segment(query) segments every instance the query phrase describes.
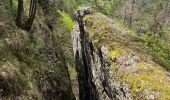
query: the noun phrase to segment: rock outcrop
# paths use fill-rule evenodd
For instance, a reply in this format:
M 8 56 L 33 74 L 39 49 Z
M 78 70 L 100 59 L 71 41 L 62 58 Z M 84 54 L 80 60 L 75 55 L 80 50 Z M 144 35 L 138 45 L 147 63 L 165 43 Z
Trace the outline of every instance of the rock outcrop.
M 129 30 L 122 26 L 117 22 L 100 13 L 93 12 L 87 8 L 83 7 L 76 11 L 76 15 L 77 23 L 72 33 L 73 44 L 73 48 L 76 64 L 78 75 L 79 86 L 80 96 L 80 100 L 130 100 L 128 99 L 137 100 L 170 100 L 170 81 L 169 72 L 163 69 L 163 67 L 154 61 L 152 55 L 148 54 L 147 51 L 148 48 L 143 44 L 135 33 L 135 32 Z
M 86 14 L 89 14 L 93 12 L 88 8 L 83 7 L 79 7 L 81 8 L 77 10 L 76 15 L 77 23 L 72 33 L 73 45 L 73 49 L 76 63 L 76 67 L 78 75 L 79 88 L 80 96 L 80 100 L 129 100 L 128 91 L 125 87 L 121 86 L 115 79 L 113 75 L 111 75 L 110 70 L 111 72 L 111 68 L 109 64 L 105 59 L 104 54 L 104 49 L 94 46 L 91 40 L 86 32 L 84 23 L 83 18 Z

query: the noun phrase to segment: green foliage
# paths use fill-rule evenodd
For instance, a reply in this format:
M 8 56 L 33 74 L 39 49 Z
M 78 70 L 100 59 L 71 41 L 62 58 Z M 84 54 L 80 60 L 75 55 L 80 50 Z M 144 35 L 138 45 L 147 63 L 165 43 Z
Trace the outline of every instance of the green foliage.
M 97 4 L 97 6 L 94 1 L 93 4 L 94 5 L 92 5 L 94 9 L 97 9 L 95 10 L 109 16 L 113 16 L 115 12 L 118 8 L 119 6 L 120 8 L 121 1 L 119 0 L 96 0 Z
M 76 79 L 77 73 L 76 75 L 76 70 L 74 66 L 68 66 L 68 68 L 70 75 L 71 80 L 72 80 Z
M 20 90 L 18 91 L 23 91 L 23 92 L 27 90 L 28 88 L 29 90 L 28 80 L 29 82 L 28 78 L 19 72 L 16 72 L 15 75 L 14 79 L 11 81 L 13 81 L 12 85 L 15 91 L 17 92 L 19 88 Z
M 66 13 L 66 12 L 58 10 L 58 11 L 61 16 L 61 20 L 67 29 L 67 30 L 71 32 L 72 29 L 75 23 L 74 22 L 70 16 L 68 16 L 70 15 Z
M 4 66 L 0 68 L 0 72 L 2 73 L 6 73 L 6 75 L 1 77 L 1 81 L 0 86 L 1 91 L 0 94 L 6 96 L 10 98 L 10 96 L 17 94 L 21 94 L 20 95 L 25 93 L 28 89 L 29 91 L 29 86 L 28 81 L 29 83 L 28 75 L 24 74 L 26 75 L 22 74 L 19 70 L 19 67 L 22 66 L 22 63 L 21 66 L 18 60 L 14 57 L 14 56 L 10 55 L 9 54 L 10 58 L 5 58 L 3 64 L 0 66 Z
M 139 38 L 141 39 L 144 44 L 145 42 L 145 44 L 148 48 L 150 53 L 153 57 L 154 60 L 165 67 L 166 69 L 170 70 L 170 64 L 169 66 L 170 60 L 169 62 L 170 54 L 170 49 L 167 45 L 166 42 L 167 42 L 165 38 L 161 38 L 157 37 L 154 36 L 152 31 L 149 31 L 144 35 Z

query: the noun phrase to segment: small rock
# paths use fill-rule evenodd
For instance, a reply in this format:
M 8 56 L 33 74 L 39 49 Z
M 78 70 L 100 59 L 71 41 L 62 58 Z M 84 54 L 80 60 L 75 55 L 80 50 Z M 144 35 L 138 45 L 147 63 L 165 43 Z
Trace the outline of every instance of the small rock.
M 151 100 L 155 100 L 155 95 L 152 93 L 151 92 L 148 96 L 148 99 Z

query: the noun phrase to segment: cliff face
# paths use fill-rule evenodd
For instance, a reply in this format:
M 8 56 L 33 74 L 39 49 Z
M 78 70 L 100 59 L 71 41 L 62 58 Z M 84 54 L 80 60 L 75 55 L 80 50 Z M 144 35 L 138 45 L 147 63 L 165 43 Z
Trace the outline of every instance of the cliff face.
M 103 50 L 102 49 L 95 46 L 94 46 L 85 29 L 83 18 L 86 14 L 90 14 L 91 12 L 91 10 L 87 8 L 80 8 L 76 13 L 77 24 L 74 29 L 72 33 L 73 43 L 73 49 L 76 63 L 76 67 L 78 75 L 79 87 L 80 96 L 80 100 L 126 100 L 130 99 L 128 95 L 128 90 L 127 92 L 125 85 L 124 87 L 119 84 L 114 78 L 114 76 L 110 73 L 111 69 L 110 65 L 109 64 L 105 59 L 106 59 L 103 55 Z
M 81 100 L 127 100 L 131 99 L 138 100 L 153 99 L 164 100 L 169 99 L 170 88 L 170 79 L 169 75 L 160 65 L 155 63 L 152 59 L 152 56 L 147 54 L 147 47 L 143 44 L 142 44 L 133 31 L 128 30 L 117 23 L 113 20 L 99 13 L 94 13 L 88 8 L 84 8 L 82 7 L 76 11 L 76 15 L 77 23 L 74 28 L 72 32 L 73 45 L 74 55 L 76 63 L 76 67 L 78 74 L 80 97 Z

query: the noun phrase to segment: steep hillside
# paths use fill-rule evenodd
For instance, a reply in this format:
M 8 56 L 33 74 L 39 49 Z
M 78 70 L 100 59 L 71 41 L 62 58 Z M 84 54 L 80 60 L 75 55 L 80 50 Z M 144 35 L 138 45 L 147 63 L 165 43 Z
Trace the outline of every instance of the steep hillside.
M 51 30 L 47 25 L 45 17 L 40 5 L 37 11 L 37 15 L 32 27 L 30 31 L 26 31 L 19 28 L 15 25 L 15 15 L 10 12 L 11 8 L 9 8 L 2 3 L 0 13 L 0 52 L 0 99 L 3 100 L 75 100 L 75 98 L 72 91 L 69 73 L 67 64 L 63 60 L 61 52 L 55 49 L 57 42 L 58 41 L 54 41 L 54 34 Z
M 148 47 L 140 41 L 136 34 L 132 31 L 122 27 L 115 21 L 99 13 L 93 13 L 89 8 L 85 8 L 81 7 L 83 8 L 78 9 L 76 13 L 77 24 L 74 29 L 72 33 L 74 54 L 78 73 L 79 85 L 80 96 L 81 100 L 108 100 L 112 99 L 121 100 L 131 99 L 136 100 L 166 100 L 170 99 L 170 80 L 169 73 L 163 69 L 163 67 L 153 61 L 153 57 L 148 52 Z

